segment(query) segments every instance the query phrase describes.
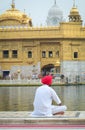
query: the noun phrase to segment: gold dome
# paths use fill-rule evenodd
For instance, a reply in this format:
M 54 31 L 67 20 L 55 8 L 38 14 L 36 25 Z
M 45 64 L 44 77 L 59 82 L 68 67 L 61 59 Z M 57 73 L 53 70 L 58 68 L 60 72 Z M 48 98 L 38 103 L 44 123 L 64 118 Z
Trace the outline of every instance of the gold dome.
M 29 17 L 24 13 L 23 13 L 20 11 L 16 9 L 14 4 L 11 5 L 12 8 L 8 10 L 4 11 L 6 12 L 0 15 L 0 24 L 1 26 L 3 22 L 5 26 L 6 24 L 6 26 L 9 25 L 19 25 L 26 24 L 30 26 L 32 26 L 32 21 L 30 17 Z
M 75 7 L 73 7 L 70 12 L 70 15 L 79 15 L 79 12 L 77 8 Z

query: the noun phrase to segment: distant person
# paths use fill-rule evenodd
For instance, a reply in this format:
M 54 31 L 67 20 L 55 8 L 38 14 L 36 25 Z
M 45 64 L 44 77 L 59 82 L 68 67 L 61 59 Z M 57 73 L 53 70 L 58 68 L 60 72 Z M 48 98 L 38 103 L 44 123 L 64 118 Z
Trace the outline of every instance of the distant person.
M 58 114 L 64 114 L 64 111 L 68 108 L 64 105 L 61 105 L 61 101 L 55 91 L 50 86 L 52 83 L 52 77 L 53 76 L 50 75 L 42 77 L 41 82 L 42 82 L 42 86 L 41 86 L 38 88 L 37 89 L 35 95 L 34 104 L 33 102 L 34 107 L 34 111 L 32 112 L 31 116 L 50 116 Z M 58 105 L 52 105 L 52 101 L 54 100 Z

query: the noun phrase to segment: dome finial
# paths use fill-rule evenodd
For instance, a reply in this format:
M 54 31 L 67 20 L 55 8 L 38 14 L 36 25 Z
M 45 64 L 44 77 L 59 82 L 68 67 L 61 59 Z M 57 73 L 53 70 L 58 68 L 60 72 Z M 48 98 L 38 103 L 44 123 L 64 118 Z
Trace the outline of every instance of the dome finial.
M 12 3 L 11 6 L 13 10 L 15 7 L 15 5 L 14 0 L 12 0 Z
M 24 10 L 24 15 L 25 13 L 25 8 Z
M 73 0 L 73 7 L 75 7 L 75 0 Z
M 56 5 L 56 0 L 54 0 L 54 5 Z

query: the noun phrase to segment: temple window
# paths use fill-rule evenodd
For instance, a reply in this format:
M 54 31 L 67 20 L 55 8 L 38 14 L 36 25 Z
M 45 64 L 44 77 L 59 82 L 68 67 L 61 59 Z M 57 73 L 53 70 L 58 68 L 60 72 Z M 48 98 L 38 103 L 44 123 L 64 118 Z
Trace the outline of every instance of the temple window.
M 78 52 L 74 52 L 74 58 L 78 58 Z
M 54 56 L 53 55 L 52 51 L 49 51 L 49 56 L 50 58 Z
M 3 50 L 3 58 L 9 58 L 9 51 L 7 50 Z
M 44 51 L 42 51 L 42 58 L 46 58 L 46 52 Z
M 28 51 L 28 58 L 32 58 L 32 52 L 30 51 Z
M 17 58 L 17 50 L 12 50 L 12 58 Z
M 57 57 L 59 57 L 59 51 L 57 51 L 56 54 Z

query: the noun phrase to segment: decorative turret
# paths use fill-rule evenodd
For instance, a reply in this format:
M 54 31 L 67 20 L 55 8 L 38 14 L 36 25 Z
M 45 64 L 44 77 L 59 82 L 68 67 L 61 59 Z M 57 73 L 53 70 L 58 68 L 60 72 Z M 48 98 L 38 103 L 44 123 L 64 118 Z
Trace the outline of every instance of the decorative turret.
M 74 1 L 73 6 L 71 10 L 70 11 L 70 15 L 68 16 L 69 18 L 69 22 L 82 22 L 81 17 L 77 8 L 75 5 L 75 0 Z

